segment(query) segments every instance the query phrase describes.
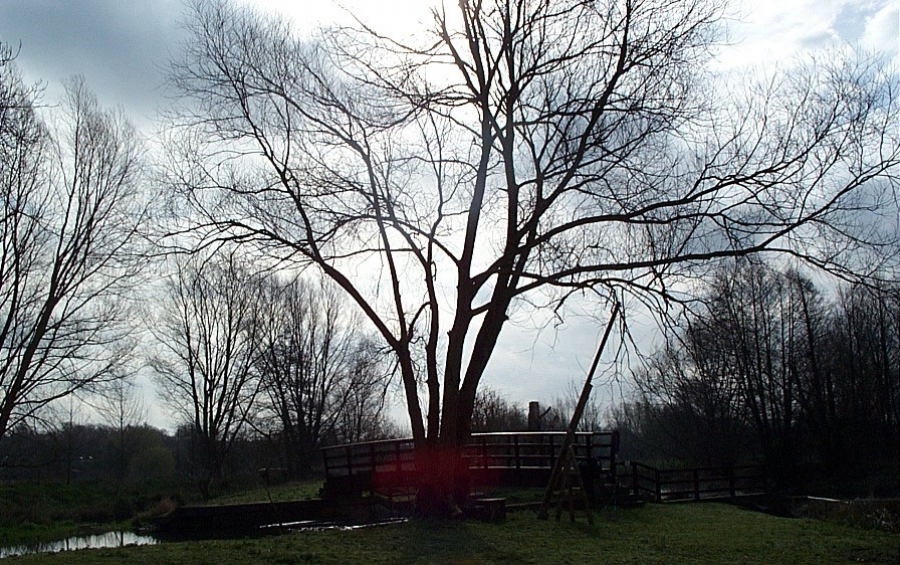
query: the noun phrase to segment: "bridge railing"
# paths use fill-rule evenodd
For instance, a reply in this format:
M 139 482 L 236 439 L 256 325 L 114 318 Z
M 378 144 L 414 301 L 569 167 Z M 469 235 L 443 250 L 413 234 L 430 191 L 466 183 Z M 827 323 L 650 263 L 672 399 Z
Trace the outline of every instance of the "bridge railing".
M 661 469 L 635 462 L 631 462 L 631 483 L 633 494 L 644 497 L 657 502 L 722 499 L 763 494 L 767 491 L 766 468 L 762 465 L 741 465 L 714 467 L 700 467 L 680 469 Z
M 327 483 L 347 485 L 347 489 L 370 490 L 374 479 L 388 480 L 392 485 L 415 485 L 415 447 L 412 439 L 392 439 L 324 447 L 322 451 Z M 549 471 L 554 464 L 566 432 L 494 432 L 473 434 L 462 451 L 469 470 L 491 472 L 517 471 L 519 475 L 532 471 Z M 591 469 L 609 475 L 615 473 L 618 444 L 618 432 L 603 431 L 599 432 L 577 432 L 573 446 L 577 460 Z
M 466 447 L 464 456 L 469 457 L 469 468 L 522 469 L 551 469 L 558 455 L 566 432 L 494 432 L 494 433 L 475 433 Z M 573 446 L 577 461 L 589 463 L 608 471 L 614 469 L 617 446 L 616 432 L 580 432 L 575 435 Z

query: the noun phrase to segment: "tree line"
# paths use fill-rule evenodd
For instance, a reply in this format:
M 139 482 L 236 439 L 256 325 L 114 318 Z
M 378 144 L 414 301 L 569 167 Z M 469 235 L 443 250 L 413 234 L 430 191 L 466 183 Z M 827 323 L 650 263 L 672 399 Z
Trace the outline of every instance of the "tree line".
M 281 463 L 291 477 L 309 476 L 319 448 L 325 443 L 342 443 L 381 438 L 397 432 L 385 413 L 391 368 L 364 327 L 333 288 L 320 281 L 310 281 L 297 275 L 264 274 L 232 253 L 221 253 L 208 257 L 196 255 L 178 263 L 175 274 L 168 279 L 163 304 L 156 312 L 151 331 L 159 345 L 149 361 L 163 398 L 190 423 L 199 483 L 204 490 L 213 482 L 223 480 L 234 443 L 251 433 L 269 438 L 277 445 Z
M 235 252 L 193 253 L 164 260 L 153 278 L 148 265 L 161 256 L 152 242 L 152 222 L 159 213 L 141 140 L 121 112 L 104 110 L 79 78 L 67 81 L 64 103 L 58 107 L 42 105 L 40 87 L 26 84 L 14 65 L 15 51 L 0 43 L 0 186 L 3 206 L 0 287 L 0 443 L 5 467 L 22 467 L 23 450 L 12 447 L 29 438 L 63 438 L 52 431 L 63 424 L 73 441 L 79 425 L 64 417 L 66 401 L 107 404 L 96 412 L 118 414 L 119 443 L 140 424 L 129 412 L 127 388 L 142 366 L 156 376 L 157 387 L 178 421 L 189 429 L 192 476 L 206 493 L 213 481 L 222 481 L 235 444 L 256 435 L 270 438 L 279 448 L 279 462 L 292 477 L 309 475 L 314 452 L 325 441 L 353 441 L 394 433 L 383 413 L 390 367 L 368 332 L 333 289 L 316 278 L 263 273 L 263 265 Z M 57 459 L 51 448 L 36 450 L 46 462 Z M 127 461 L 113 467 L 124 476 Z M 73 455 L 63 458 L 71 468 Z
M 665 346 L 635 375 L 641 400 L 617 408 L 615 418 L 636 444 L 632 455 L 699 465 L 729 465 L 741 462 L 765 462 L 776 485 L 792 489 L 852 490 L 859 494 L 896 490 L 896 471 L 900 454 L 900 285 L 887 283 L 818 285 L 797 269 L 781 270 L 760 261 L 745 260 L 723 267 L 698 290 L 698 300 L 678 329 L 670 333 Z

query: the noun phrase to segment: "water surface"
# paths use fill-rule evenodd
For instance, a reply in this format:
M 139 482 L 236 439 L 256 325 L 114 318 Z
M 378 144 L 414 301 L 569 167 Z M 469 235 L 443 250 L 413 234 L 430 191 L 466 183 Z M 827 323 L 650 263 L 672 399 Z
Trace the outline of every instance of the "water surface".
M 66 539 L 50 542 L 4 547 L 0 547 L 0 559 L 14 556 L 41 553 L 53 553 L 72 550 L 92 548 L 110 548 L 123 547 L 131 545 L 152 545 L 160 542 L 152 535 L 135 533 L 130 531 L 115 531 L 102 534 L 70 537 Z

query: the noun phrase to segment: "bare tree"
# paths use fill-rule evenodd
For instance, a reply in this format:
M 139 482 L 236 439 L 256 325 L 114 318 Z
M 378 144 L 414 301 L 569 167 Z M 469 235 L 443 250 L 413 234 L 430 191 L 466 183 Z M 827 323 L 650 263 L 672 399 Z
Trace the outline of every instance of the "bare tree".
M 799 487 L 811 479 L 837 490 L 852 489 L 845 477 L 855 476 L 875 484 L 896 467 L 898 428 L 895 409 L 898 397 L 897 359 L 898 355 L 896 289 L 893 285 L 846 285 L 832 302 L 807 278 L 795 270 L 781 272 L 759 262 L 743 260 L 717 274 L 699 293 L 703 305 L 691 310 L 681 331 L 671 336 L 665 349 L 641 372 L 637 380 L 651 409 L 647 413 L 662 421 L 679 458 L 691 457 L 700 464 L 730 464 L 742 457 L 764 459 L 771 469 L 770 478 L 781 487 Z
M 146 406 L 137 394 L 137 385 L 130 376 L 123 376 L 106 386 L 102 393 L 92 404 L 106 424 L 113 430 L 115 437 L 112 448 L 115 452 L 116 469 L 115 473 L 116 479 L 120 484 L 127 477 L 129 462 L 134 451 L 129 433 L 130 429 L 135 428 L 146 420 L 147 412 Z
M 730 268 L 723 268 L 713 279 L 704 293 L 702 310 L 691 317 L 682 336 L 675 337 L 667 353 L 668 362 L 648 374 L 646 391 L 656 391 L 656 397 L 683 408 L 694 420 L 695 443 L 711 446 L 710 457 L 732 457 L 727 444 L 736 444 L 730 435 L 740 430 L 741 418 L 750 423 L 767 462 L 787 475 L 791 473 L 797 450 L 801 374 L 807 371 L 809 348 L 798 293 L 802 279 L 796 274 L 784 275 L 757 261 L 740 261 Z M 716 463 L 734 463 L 733 459 Z
M 49 112 L 51 120 L 45 123 L 38 114 L 36 90 L 25 86 L 12 63 L 11 49 L 0 43 L 0 190 L 2 194 L 0 224 L 0 439 L 12 428 L 49 404 L 84 389 L 119 378 L 115 370 L 130 352 L 127 290 L 135 281 L 140 268 L 138 229 L 146 217 L 147 205 L 140 181 L 140 145 L 132 127 L 120 113 L 104 111 L 79 78 L 66 84 L 66 98 L 59 111 Z
M 735 464 L 743 454 L 744 432 L 747 425 L 747 414 L 740 388 L 740 379 L 735 375 L 734 352 L 736 340 L 731 327 L 723 320 L 702 320 L 693 320 L 686 336 L 670 336 L 670 343 L 638 370 L 635 380 L 644 400 L 631 405 L 633 422 L 649 421 L 651 429 L 644 432 L 648 436 L 657 430 L 665 434 L 666 446 L 656 445 L 658 452 L 654 456 L 690 461 L 694 464 L 706 466 Z
M 402 437 L 400 430 L 387 413 L 386 408 L 390 375 L 385 369 L 384 353 L 372 339 L 372 335 L 365 335 L 357 344 L 342 391 L 343 401 L 331 434 L 335 442 L 348 443 L 381 439 Z
M 543 419 L 549 429 L 556 429 L 560 431 L 565 431 L 571 419 L 579 400 L 581 391 L 576 388 L 574 382 L 570 382 L 569 386 L 564 394 L 555 398 L 549 411 Z M 584 407 L 580 421 L 577 427 L 578 431 L 599 431 L 607 428 L 603 418 L 604 413 L 603 408 L 599 400 L 595 398 L 590 398 Z
M 526 411 L 523 407 L 510 403 L 496 390 L 489 388 L 482 388 L 477 394 L 473 410 L 471 428 L 473 432 L 516 431 L 524 431 L 528 429 L 528 424 Z
M 596 293 L 601 304 L 629 294 L 662 311 L 674 296 L 671 285 L 717 259 L 772 250 L 791 254 L 847 276 L 860 272 L 859 251 L 878 251 L 886 241 L 873 222 L 895 185 L 899 159 L 896 79 L 870 62 L 836 58 L 731 89 L 735 96 L 714 98 L 719 79 L 705 70 L 723 8 L 719 2 L 468 0 L 434 9 L 430 35 L 411 46 L 366 28 L 327 30 L 306 41 L 295 36 L 287 23 L 225 1 L 196 0 L 189 25 L 193 37 L 173 73 L 173 84 L 185 97 L 175 121 L 184 137 L 171 147 L 170 184 L 196 214 L 177 230 L 189 230 L 206 243 L 222 238 L 254 245 L 274 259 L 312 264 L 341 287 L 369 319 L 397 359 L 414 438 L 420 447 L 452 455 L 467 435 L 479 383 L 513 307 L 532 301 L 561 310 L 571 293 Z M 443 505 L 454 465 L 433 456 L 435 484 L 422 485 L 420 510 Z
M 246 429 L 256 407 L 255 401 L 260 389 L 260 382 L 255 367 L 261 352 L 260 316 L 261 306 L 260 298 L 254 291 L 257 287 L 256 276 L 250 273 L 233 253 L 206 259 L 199 256 L 179 263 L 176 274 L 168 281 L 168 295 L 152 330 L 159 343 L 159 350 L 150 360 L 163 397 L 177 413 L 189 423 L 192 433 L 192 452 L 198 485 L 203 495 L 208 497 L 213 483 L 224 480 L 227 456 L 233 444 Z
M 282 440 L 285 460 L 292 475 L 308 475 L 317 450 L 325 441 L 356 440 L 378 432 L 387 380 L 383 370 L 379 371 L 379 355 L 357 317 L 348 311 L 346 302 L 332 285 L 309 282 L 296 277 L 284 282 L 272 277 L 261 281 L 260 293 L 266 303 L 268 316 L 261 320 L 262 350 L 258 369 L 268 401 L 264 405 L 273 415 L 274 425 Z
M 90 403 L 99 414 L 106 425 L 120 433 L 127 427 L 140 425 L 146 420 L 147 412 L 147 407 L 143 399 L 139 394 L 138 385 L 134 380 L 132 375 L 124 375 L 108 385 L 102 392 L 101 396 Z
M 900 455 L 900 290 L 896 283 L 876 286 L 852 285 L 843 289 L 836 301 L 833 318 L 823 339 L 819 342 L 821 365 L 818 375 L 814 375 L 807 384 L 812 385 L 802 399 L 814 425 L 824 433 L 818 438 L 824 460 L 836 462 L 841 470 L 857 465 L 866 466 L 886 462 L 885 470 L 896 469 Z M 896 481 L 891 481 L 892 487 L 896 491 Z

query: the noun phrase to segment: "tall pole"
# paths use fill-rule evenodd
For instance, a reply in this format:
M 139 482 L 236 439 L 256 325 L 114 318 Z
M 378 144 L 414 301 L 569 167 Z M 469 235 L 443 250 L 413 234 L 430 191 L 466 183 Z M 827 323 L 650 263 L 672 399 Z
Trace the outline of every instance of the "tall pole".
M 551 473 L 551 477 L 538 514 L 538 518 L 547 519 L 551 496 L 559 482 L 567 453 L 574 441 L 575 432 L 581 419 L 591 393 L 593 377 L 619 311 L 619 304 L 615 303 L 611 316 L 591 365 L 580 396 L 566 432 L 566 435 Z

